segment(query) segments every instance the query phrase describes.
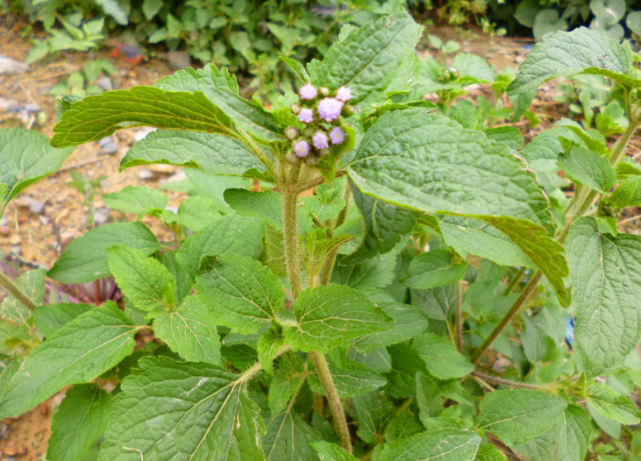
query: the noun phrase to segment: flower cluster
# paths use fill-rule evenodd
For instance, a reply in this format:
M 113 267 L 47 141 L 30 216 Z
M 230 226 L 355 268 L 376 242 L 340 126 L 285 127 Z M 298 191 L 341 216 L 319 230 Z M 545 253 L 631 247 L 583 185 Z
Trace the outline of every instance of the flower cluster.
M 292 143 L 292 149 L 287 155 L 287 159 L 293 163 L 303 160 L 308 164 L 313 165 L 318 163 L 321 157 L 329 154 L 331 147 L 341 144 L 347 136 L 341 127 L 341 116 L 348 116 L 354 113 L 354 108 L 346 104 L 353 96 L 349 87 L 339 87 L 334 96 L 330 95 L 330 90 L 324 87 L 318 89 L 309 83 L 299 89 L 300 103 L 292 103 L 291 110 L 306 127 L 300 130 L 292 125 L 285 130 L 285 135 Z

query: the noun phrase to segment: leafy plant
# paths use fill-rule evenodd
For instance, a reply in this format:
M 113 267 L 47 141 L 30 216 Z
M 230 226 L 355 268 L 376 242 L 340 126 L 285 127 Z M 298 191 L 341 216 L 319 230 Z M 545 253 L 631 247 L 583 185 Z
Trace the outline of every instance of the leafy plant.
M 125 296 L 121 303 L 41 305 L 41 274 L 28 273 L 15 283 L 2 274 L 0 281 L 12 295 L 3 303 L 5 368 L 0 378 L 0 418 L 23 414 L 65 386 L 72 386 L 54 418 L 48 460 L 78 460 L 102 433 L 98 459 L 112 461 L 182 459 L 253 460 L 501 460 L 507 448 L 529 460 L 582 460 L 589 456 L 625 456 L 638 448 L 635 432 L 641 413 L 628 396 L 641 381 L 641 361 L 635 349 L 641 334 L 638 300 L 641 295 L 640 237 L 617 231 L 617 212 L 636 203 L 641 168 L 621 157 L 641 121 L 637 73 L 628 46 L 587 29 L 551 34 L 534 49 L 506 90 L 511 96 L 531 91 L 548 79 L 588 73 L 616 80 L 624 90 L 629 126 L 611 150 L 599 133 L 566 119 L 526 144 L 515 127 L 470 130 L 411 95 L 422 68 L 412 50 L 423 30 L 404 12 L 346 31 L 319 62 L 285 61 L 303 81 L 298 94 L 287 93 L 270 109 L 239 97 L 237 82 L 225 68 L 180 71 L 152 86 L 109 92 L 66 104 L 45 157 L 57 160 L 72 147 L 137 124 L 159 128 L 129 150 L 120 167 L 161 162 L 184 166 L 189 180 L 180 187 L 192 192 L 175 213 L 166 210 L 167 196 L 146 188 L 126 188 L 107 199 L 114 209 L 163 220 L 174 232 L 174 241 L 160 242 L 142 221 L 113 223 L 88 231 L 67 247 L 47 276 L 62 283 L 85 284 L 112 275 Z M 6 130 L 2 159 L 28 157 L 21 139 L 29 132 Z M 151 329 L 158 340 L 135 350 L 134 335 Z M 565 342 L 567 317 L 577 316 L 571 353 Z M 560 189 L 571 185 L 555 174 L 560 171 L 575 184 L 574 197 L 568 201 Z M 15 191 L 17 174 L 3 167 L 3 184 Z M 262 191 L 249 191 L 251 180 L 260 180 Z M 107 380 L 117 387 L 111 395 L 102 387 Z
M 102 93 L 102 89 L 93 82 L 102 74 L 117 75 L 117 70 L 112 63 L 103 58 L 91 61 L 87 61 L 82 72 L 77 71 L 72 73 L 67 79 L 62 79 L 49 91 L 49 95 L 56 96 L 72 94 L 83 97 L 89 94 L 97 94 Z

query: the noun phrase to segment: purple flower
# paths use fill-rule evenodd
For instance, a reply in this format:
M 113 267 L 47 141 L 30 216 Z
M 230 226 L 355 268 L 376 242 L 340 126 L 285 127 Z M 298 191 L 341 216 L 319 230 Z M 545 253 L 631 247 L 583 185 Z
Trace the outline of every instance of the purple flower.
M 349 101 L 353 96 L 350 88 L 348 87 L 343 86 L 338 89 L 336 98 L 340 101 L 345 102 Z
M 324 98 L 318 105 L 318 111 L 321 118 L 328 122 L 335 120 L 340 116 L 343 105 L 343 102 L 336 99 L 330 98 Z
M 313 139 L 313 143 L 316 148 L 320 150 L 320 149 L 324 149 L 328 147 L 329 146 L 328 142 L 328 138 L 326 134 L 320 131 L 319 131 L 314 134 Z
M 317 95 L 317 91 L 315 87 L 311 84 L 307 84 L 302 87 L 301 87 L 299 92 L 301 99 L 306 100 L 310 100 L 314 99 Z
M 308 142 L 304 140 L 300 140 L 294 144 L 294 148 L 293 149 L 296 156 L 300 158 L 304 158 L 308 155 L 309 151 L 309 146 Z
M 336 127 L 331 130 L 330 135 L 329 134 L 332 144 L 339 144 L 343 142 L 346 136 L 342 129 L 340 127 Z
M 306 108 L 302 108 L 298 116 L 299 120 L 304 123 L 309 123 L 313 122 L 314 118 L 313 117 L 313 113 L 312 109 Z

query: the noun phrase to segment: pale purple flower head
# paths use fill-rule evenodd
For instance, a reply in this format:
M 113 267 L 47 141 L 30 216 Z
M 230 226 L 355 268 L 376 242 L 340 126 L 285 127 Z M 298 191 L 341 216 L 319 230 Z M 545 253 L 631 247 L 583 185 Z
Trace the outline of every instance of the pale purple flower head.
M 339 127 L 334 127 L 329 134 L 332 144 L 339 144 L 343 142 L 346 136 L 342 129 Z
M 353 96 L 350 88 L 348 87 L 343 86 L 338 89 L 336 99 L 343 102 L 348 102 Z
M 317 90 L 313 85 L 308 83 L 302 87 L 301 87 L 299 92 L 301 99 L 306 100 L 310 100 L 314 99 L 317 95 Z
M 328 122 L 335 120 L 340 116 L 343 105 L 343 102 L 336 99 L 330 98 L 324 98 L 318 105 L 318 111 L 321 118 Z
M 320 131 L 319 131 L 314 134 L 313 139 L 313 143 L 314 145 L 318 150 L 328 148 L 329 144 L 328 143 L 328 138 L 326 134 Z
M 299 113 L 298 116 L 299 120 L 304 123 L 309 123 L 313 122 L 313 113 L 312 109 L 306 108 L 302 108 Z
M 310 147 L 307 141 L 303 140 L 300 140 L 294 144 L 294 148 L 293 149 L 296 156 L 300 158 L 304 158 L 308 155 Z

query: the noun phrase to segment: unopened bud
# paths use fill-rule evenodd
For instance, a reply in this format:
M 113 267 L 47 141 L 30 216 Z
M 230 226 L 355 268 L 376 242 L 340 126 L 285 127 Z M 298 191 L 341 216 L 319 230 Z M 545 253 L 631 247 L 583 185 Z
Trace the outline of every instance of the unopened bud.
M 319 162 L 319 157 L 317 157 L 313 155 L 308 155 L 304 160 L 307 165 L 313 166 L 318 164 Z
M 298 129 L 292 126 L 291 126 L 285 129 L 285 136 L 291 141 L 293 141 L 298 137 L 299 133 Z
M 293 114 L 297 115 L 300 113 L 301 107 L 298 103 L 293 103 L 291 106 L 291 110 Z
M 350 117 L 355 114 L 356 111 L 354 107 L 350 105 L 346 105 L 342 107 L 342 112 L 341 112 L 343 117 Z
M 322 149 L 319 151 L 321 156 L 324 156 L 329 155 L 330 151 L 330 149 L 326 148 L 327 149 Z
M 326 97 L 329 96 L 330 92 L 328 88 L 326 87 L 321 87 L 320 90 L 319 90 L 322 95 Z

